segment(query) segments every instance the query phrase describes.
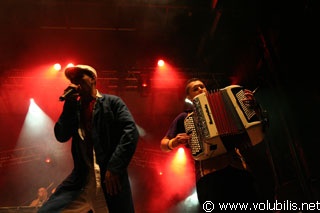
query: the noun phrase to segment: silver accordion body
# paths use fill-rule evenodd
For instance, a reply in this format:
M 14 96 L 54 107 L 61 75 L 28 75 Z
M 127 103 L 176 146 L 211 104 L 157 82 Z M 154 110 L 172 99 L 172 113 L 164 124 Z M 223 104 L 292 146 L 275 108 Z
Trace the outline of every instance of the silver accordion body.
M 254 109 L 250 108 L 241 101 L 246 98 L 242 87 L 237 85 L 231 85 L 215 92 L 198 94 L 192 101 L 193 103 L 193 112 L 186 117 L 184 121 L 185 129 L 188 134 L 191 134 L 191 138 L 189 144 L 193 158 L 196 160 L 203 160 L 223 154 L 230 150 L 234 150 L 235 146 L 240 149 L 251 147 L 263 141 L 264 136 L 263 125 L 261 120 L 256 113 Z

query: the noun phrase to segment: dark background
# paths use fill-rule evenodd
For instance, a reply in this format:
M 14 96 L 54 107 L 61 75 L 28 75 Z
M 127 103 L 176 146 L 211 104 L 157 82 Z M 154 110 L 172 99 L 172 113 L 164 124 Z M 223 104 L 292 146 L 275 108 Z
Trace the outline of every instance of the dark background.
M 50 126 L 47 133 L 17 146 L 17 142 L 27 111 L 30 97 L 37 97 L 38 105 L 55 122 L 60 112 L 61 104 L 55 100 L 61 94 L 67 83 L 57 84 L 58 80 L 44 78 L 38 73 L 42 66 L 58 62 L 67 63 L 72 60 L 82 64 L 90 64 L 98 70 L 98 86 L 104 92 L 116 94 L 122 97 L 128 105 L 138 124 L 147 132 L 141 137 L 137 151 L 130 166 L 131 175 L 140 182 L 136 185 L 147 189 L 134 195 L 138 212 L 143 212 L 150 208 L 145 204 L 150 198 L 159 196 L 157 177 L 152 175 L 155 169 L 168 156 L 159 150 L 160 141 L 173 118 L 183 107 L 183 82 L 190 77 L 201 77 L 210 89 L 221 88 L 236 83 L 253 90 L 258 88 L 256 97 L 268 113 L 270 123 L 265 140 L 246 154 L 259 182 L 263 196 L 267 199 L 273 199 L 311 202 L 319 199 L 319 158 L 318 149 L 319 91 L 317 79 L 318 43 L 316 12 L 315 1 L 235 0 L 183 0 L 179 1 L 135 0 L 117 0 L 68 1 L 58 0 L 39 1 L 31 0 L 5 0 L 0 2 L 0 160 L 0 206 L 22 206 L 31 201 L 39 186 L 56 185 L 71 169 L 69 152 L 58 145 L 50 152 L 58 159 L 53 165 L 42 164 L 43 152 L 38 150 L 43 144 L 56 143 L 52 138 Z M 160 56 L 169 62 L 179 74 L 174 85 L 155 86 L 157 81 L 165 83 L 167 79 L 155 79 L 153 74 L 156 61 Z M 146 76 L 150 83 L 150 90 L 145 92 L 138 86 L 131 88 L 127 78 L 139 83 Z

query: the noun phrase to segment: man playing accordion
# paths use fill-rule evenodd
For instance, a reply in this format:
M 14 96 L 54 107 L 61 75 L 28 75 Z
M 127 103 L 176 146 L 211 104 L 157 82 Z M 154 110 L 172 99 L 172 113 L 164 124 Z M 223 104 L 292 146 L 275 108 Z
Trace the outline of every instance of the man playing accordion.
M 241 154 L 241 150 L 236 146 L 231 148 L 227 146 L 224 151 L 217 154 L 211 154 L 210 156 L 198 158 L 194 156 L 196 179 L 196 186 L 199 203 L 202 206 L 205 201 L 210 201 L 214 203 L 223 202 L 252 202 L 257 201 L 258 195 L 253 177 L 249 170 L 244 158 Z M 192 108 L 181 113 L 173 120 L 166 134 L 161 141 L 161 146 L 162 151 L 167 152 L 171 151 L 178 147 L 183 146 L 190 148 L 190 142 L 193 135 L 191 131 L 187 132 L 185 126 L 185 120 L 190 114 L 194 113 L 194 109 Z M 186 86 L 186 98 L 191 101 L 197 96 L 204 93 L 207 95 L 209 94 L 203 82 L 196 78 L 188 79 Z M 234 142 L 239 141 L 239 144 L 244 144 L 240 142 L 249 139 L 247 134 L 237 134 L 232 137 L 223 137 L 223 144 L 238 144 Z M 246 89 L 243 92 L 245 96 L 241 101 L 247 106 L 251 108 L 256 108 L 256 103 L 252 92 Z

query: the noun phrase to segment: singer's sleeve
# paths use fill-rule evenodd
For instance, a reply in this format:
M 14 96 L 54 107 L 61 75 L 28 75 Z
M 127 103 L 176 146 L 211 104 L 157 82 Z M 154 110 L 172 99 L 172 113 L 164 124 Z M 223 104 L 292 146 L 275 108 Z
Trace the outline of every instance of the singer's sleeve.
M 60 142 L 65 142 L 69 140 L 75 131 L 77 131 L 77 102 L 75 101 L 65 101 L 64 103 L 63 110 L 58 120 L 55 124 L 54 128 L 54 132 L 56 139 Z
M 116 128 L 114 132 L 118 132 L 119 136 L 116 136 L 119 140 L 108 164 L 108 170 L 118 174 L 126 170 L 133 156 L 136 149 L 137 143 L 139 138 L 139 134 L 133 117 L 131 113 L 123 101 L 119 98 L 111 104 L 111 108 L 112 107 L 116 116 Z

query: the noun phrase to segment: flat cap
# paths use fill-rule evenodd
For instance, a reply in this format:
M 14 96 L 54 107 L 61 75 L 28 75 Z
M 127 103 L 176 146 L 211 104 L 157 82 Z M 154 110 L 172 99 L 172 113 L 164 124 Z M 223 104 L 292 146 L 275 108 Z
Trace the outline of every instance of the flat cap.
M 69 80 L 71 79 L 79 73 L 77 72 L 81 72 L 85 71 L 91 73 L 93 77 L 97 78 L 97 74 L 96 70 L 92 67 L 88 65 L 74 65 L 76 66 L 71 66 L 66 68 L 65 71 L 65 75 Z

